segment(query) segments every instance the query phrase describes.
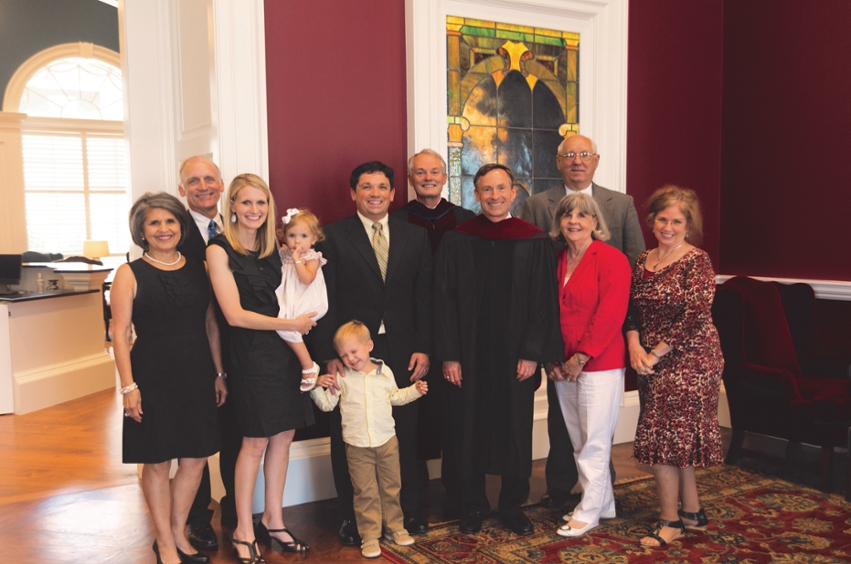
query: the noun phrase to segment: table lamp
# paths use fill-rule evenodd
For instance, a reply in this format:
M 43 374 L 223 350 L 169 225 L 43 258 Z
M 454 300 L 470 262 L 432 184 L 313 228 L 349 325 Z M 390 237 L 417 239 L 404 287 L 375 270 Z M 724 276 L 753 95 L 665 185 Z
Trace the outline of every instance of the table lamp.
M 101 257 L 108 256 L 109 254 L 108 242 L 104 240 L 85 240 L 83 246 L 83 256 L 96 260 L 100 260 Z

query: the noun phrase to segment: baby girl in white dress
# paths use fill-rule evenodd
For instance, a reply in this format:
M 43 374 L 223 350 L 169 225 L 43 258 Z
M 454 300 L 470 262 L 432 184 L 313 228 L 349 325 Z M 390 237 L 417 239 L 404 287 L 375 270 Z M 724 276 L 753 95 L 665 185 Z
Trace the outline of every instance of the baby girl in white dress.
M 315 321 L 327 313 L 328 305 L 325 280 L 321 268 L 327 261 L 320 254 L 312 248 L 315 243 L 325 239 L 317 217 L 309 211 L 290 208 L 282 219 L 284 244 L 281 248 L 282 272 L 282 281 L 276 292 L 280 308 L 278 318 L 292 319 L 309 312 L 318 312 L 311 318 Z M 285 340 L 297 356 L 302 367 L 301 392 L 307 392 L 314 388 L 319 371 L 319 367 L 313 360 L 298 331 L 277 331 L 280 337 Z

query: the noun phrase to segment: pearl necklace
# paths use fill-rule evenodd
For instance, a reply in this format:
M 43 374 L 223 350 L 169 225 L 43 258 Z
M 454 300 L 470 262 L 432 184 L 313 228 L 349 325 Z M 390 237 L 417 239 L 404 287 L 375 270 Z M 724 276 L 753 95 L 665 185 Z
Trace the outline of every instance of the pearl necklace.
M 681 243 L 673 249 L 662 259 L 658 246 L 656 249 L 658 261 L 651 269 L 655 271 L 658 266 L 668 258 L 681 247 L 685 243 Z
M 164 266 L 173 266 L 179 263 L 182 257 L 180 251 L 177 251 L 177 259 L 173 262 L 169 263 L 162 261 L 156 259 L 149 255 L 147 252 L 143 253 L 145 258 L 153 262 L 160 264 Z

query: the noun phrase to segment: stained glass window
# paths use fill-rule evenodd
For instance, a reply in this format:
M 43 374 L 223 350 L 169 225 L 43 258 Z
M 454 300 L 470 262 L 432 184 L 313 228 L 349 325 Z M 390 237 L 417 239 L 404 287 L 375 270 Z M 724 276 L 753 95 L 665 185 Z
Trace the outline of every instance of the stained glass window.
M 514 172 L 517 180 L 527 188 L 528 194 L 518 193 L 518 205 L 528 195 L 544 191 L 562 182 L 554 160 L 558 145 L 567 136 L 578 132 L 578 76 L 579 34 L 475 19 L 447 16 L 447 62 L 448 96 L 447 101 L 449 188 L 449 200 L 478 212 L 480 208 L 473 195 L 473 178 L 480 165 L 496 162 L 508 165 Z

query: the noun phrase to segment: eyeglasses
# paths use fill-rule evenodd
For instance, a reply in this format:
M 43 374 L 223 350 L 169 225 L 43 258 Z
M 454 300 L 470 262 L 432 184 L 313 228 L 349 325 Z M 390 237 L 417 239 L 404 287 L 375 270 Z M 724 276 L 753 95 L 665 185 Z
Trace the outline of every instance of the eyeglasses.
M 597 154 L 586 151 L 579 152 L 581 153 L 570 152 L 563 154 L 558 154 L 557 157 L 568 160 L 574 160 L 577 156 L 583 161 L 587 161 Z

